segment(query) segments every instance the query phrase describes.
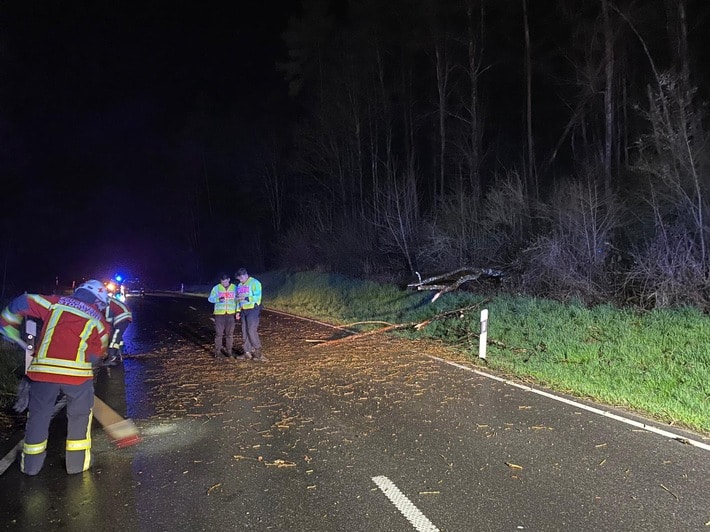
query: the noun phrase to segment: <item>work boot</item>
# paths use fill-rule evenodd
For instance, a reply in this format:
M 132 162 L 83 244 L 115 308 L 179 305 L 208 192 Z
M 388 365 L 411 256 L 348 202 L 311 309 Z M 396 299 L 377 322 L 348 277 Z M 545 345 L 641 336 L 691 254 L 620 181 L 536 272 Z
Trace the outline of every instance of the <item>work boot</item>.
M 268 362 L 268 360 L 264 355 L 259 352 L 255 353 L 253 357 L 252 356 L 253 361 L 258 362 Z
M 242 361 L 251 360 L 252 358 L 252 353 L 248 352 L 246 352 L 242 355 L 240 355 L 236 357 L 235 356 L 236 360 Z

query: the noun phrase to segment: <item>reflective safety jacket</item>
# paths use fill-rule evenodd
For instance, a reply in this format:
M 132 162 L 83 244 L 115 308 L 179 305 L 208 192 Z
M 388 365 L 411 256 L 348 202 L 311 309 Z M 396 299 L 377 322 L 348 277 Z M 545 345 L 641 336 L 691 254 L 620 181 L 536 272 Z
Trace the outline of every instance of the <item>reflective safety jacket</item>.
M 109 347 L 112 349 L 120 349 L 123 345 L 122 337 L 126 329 L 132 321 L 132 314 L 127 305 L 123 302 L 113 297 L 111 297 L 105 311 L 105 317 L 111 328 Z
M 245 310 L 251 309 L 258 305 L 261 305 L 262 295 L 262 287 L 261 282 L 252 277 L 248 277 L 244 283 L 239 283 L 237 290 L 240 310 L 244 309 Z
M 109 324 L 115 327 L 123 323 L 122 328 L 124 331 L 128 323 L 132 322 L 132 314 L 127 305 L 118 299 L 111 297 L 105 311 L 105 317 Z
M 26 294 L 16 298 L 4 309 L 0 318 L 0 326 L 6 333 L 13 328 L 18 336 L 23 317 L 42 321 L 40 341 L 27 372 L 28 377 L 34 381 L 70 384 L 80 384 L 93 378 L 92 362 L 100 360 L 106 352 L 108 341 L 108 325 L 103 314 L 94 306 L 68 296 Z
M 236 286 L 232 283 L 226 288 L 220 283 L 213 287 L 207 301 L 214 304 L 214 315 L 235 314 L 237 309 L 236 296 Z M 220 301 L 221 297 L 225 300 Z

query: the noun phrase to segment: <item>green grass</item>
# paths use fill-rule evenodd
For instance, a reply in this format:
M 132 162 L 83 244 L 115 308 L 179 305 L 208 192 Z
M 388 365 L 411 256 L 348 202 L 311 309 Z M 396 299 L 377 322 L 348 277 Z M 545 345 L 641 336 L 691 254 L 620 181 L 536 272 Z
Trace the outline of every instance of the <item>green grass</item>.
M 710 429 L 710 324 L 707 317 L 691 309 L 674 311 L 662 310 L 643 314 L 604 306 L 588 309 L 546 301 L 499 299 L 490 306 L 490 337 L 502 341 L 508 348 L 491 346 L 489 360 L 492 366 L 514 374 L 532 377 L 556 389 L 645 412 L 666 422 L 679 422 L 706 432 Z M 523 347 L 525 351 L 516 351 L 510 347 Z
M 710 433 L 710 318 L 691 308 L 642 312 L 605 305 L 592 308 L 528 297 L 499 296 L 485 304 L 489 311 L 489 343 L 487 363 L 490 368 L 520 378 L 531 379 L 550 388 L 643 413 L 664 422 L 683 425 L 701 432 Z M 473 293 L 460 291 L 444 295 L 434 303 L 429 303 L 432 293 L 420 293 L 330 274 L 273 272 L 259 276 L 264 288 L 265 306 L 337 324 L 379 320 L 394 323 L 418 322 L 440 313 L 481 303 L 484 298 Z M 432 338 L 457 347 L 474 361 L 478 361 L 479 310 L 475 309 L 462 315 L 435 321 L 417 333 L 410 331 L 404 334 Z

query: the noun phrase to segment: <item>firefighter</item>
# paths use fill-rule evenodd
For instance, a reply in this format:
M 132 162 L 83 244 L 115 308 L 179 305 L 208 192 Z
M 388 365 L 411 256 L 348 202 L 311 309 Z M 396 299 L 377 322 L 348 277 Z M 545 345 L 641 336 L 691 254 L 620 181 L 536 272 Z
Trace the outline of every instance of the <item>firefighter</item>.
M 115 297 L 110 297 L 105 310 L 105 317 L 111 328 L 110 337 L 107 356 L 104 365 L 109 366 L 113 366 L 117 365 L 119 360 L 122 360 L 123 336 L 127 328 L 132 322 L 132 314 L 127 305 Z
M 208 298 L 209 302 L 214 304 L 215 339 L 214 356 L 217 359 L 222 359 L 222 345 L 224 336 L 225 350 L 225 356 L 229 359 L 232 355 L 233 343 L 234 339 L 235 319 L 237 306 L 236 299 L 236 286 L 230 282 L 229 274 L 223 273 L 220 276 L 220 282 L 213 287 Z
M 17 297 L 0 314 L 0 335 L 21 344 L 20 329 L 23 319 L 34 319 L 42 322 L 41 336 L 26 374 L 29 384 L 28 414 L 21 460 L 21 471 L 28 475 L 38 475 L 45 462 L 49 427 L 57 397 L 63 393 L 67 399 L 66 471 L 70 474 L 81 473 L 91 467 L 91 421 L 94 395 L 93 364 L 99 364 L 106 353 L 110 329 L 103 313 L 108 302 L 107 288 L 98 280 L 90 280 L 80 285 L 71 296 L 27 294 Z
M 262 287 L 261 282 L 250 276 L 245 268 L 240 268 L 234 275 L 239 281 L 237 288 L 238 310 L 237 319 L 240 319 L 242 323 L 242 333 L 244 354 L 237 357 L 238 360 L 253 360 L 259 362 L 266 362 L 268 359 L 262 354 L 261 349 L 262 346 L 258 332 L 260 317 L 262 294 Z

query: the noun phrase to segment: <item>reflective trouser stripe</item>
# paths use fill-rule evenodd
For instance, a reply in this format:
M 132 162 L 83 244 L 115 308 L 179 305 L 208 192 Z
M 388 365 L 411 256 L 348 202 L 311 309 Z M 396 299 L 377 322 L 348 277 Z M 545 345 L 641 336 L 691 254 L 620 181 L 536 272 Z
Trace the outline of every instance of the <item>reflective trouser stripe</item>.
M 45 461 L 47 453 L 48 430 L 54 411 L 56 400 L 60 392 L 60 384 L 30 381 L 30 399 L 28 407 L 28 415 L 25 430 L 23 450 L 21 460 L 21 471 L 28 475 L 35 475 L 39 473 Z
M 81 415 L 69 415 L 68 436 L 66 442 L 66 462 L 67 472 L 71 474 L 79 473 L 90 468 L 91 464 L 91 448 L 92 444 L 91 435 L 91 426 L 93 410 L 89 410 L 88 419 Z
M 46 450 L 47 446 L 47 439 L 42 442 L 37 444 L 29 444 L 25 442 L 23 445 L 23 454 L 34 455 L 40 454 Z
M 91 448 L 91 439 L 85 439 L 83 440 L 66 440 L 66 451 L 77 451 L 86 450 Z
M 23 449 L 20 462 L 20 470 L 24 473 L 31 475 L 36 475 L 42 467 L 46 456 L 47 440 L 44 440 L 43 442 L 36 444 L 23 443 Z

